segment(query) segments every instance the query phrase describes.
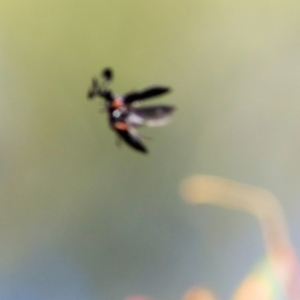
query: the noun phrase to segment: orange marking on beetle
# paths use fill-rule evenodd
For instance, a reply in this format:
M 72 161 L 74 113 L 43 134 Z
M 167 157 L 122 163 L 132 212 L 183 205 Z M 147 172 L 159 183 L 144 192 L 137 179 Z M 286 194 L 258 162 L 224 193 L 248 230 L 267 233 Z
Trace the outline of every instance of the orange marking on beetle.
M 124 122 L 115 122 L 114 125 L 115 128 L 119 130 L 126 131 L 128 130 L 128 125 Z
M 112 107 L 117 109 L 123 106 L 124 104 L 123 99 L 121 98 L 116 98 L 112 101 L 111 105 Z

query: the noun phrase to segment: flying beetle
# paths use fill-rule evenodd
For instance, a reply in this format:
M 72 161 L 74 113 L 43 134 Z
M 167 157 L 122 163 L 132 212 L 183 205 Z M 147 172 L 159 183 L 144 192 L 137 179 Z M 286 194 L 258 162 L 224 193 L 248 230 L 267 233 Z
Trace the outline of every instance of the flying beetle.
M 105 109 L 107 113 L 109 125 L 112 130 L 115 131 L 118 137 L 134 149 L 141 152 L 145 153 L 149 152 L 143 143 L 143 139 L 139 134 L 137 128 L 141 126 L 153 127 L 164 126 L 170 121 L 170 117 L 175 110 L 175 106 L 165 105 L 148 106 L 140 107 L 135 105 L 140 101 L 143 101 L 170 92 L 170 88 L 161 86 L 153 86 L 140 91 L 132 92 L 126 94 L 122 96 L 117 96 L 109 89 L 109 85 L 113 79 L 113 72 L 110 68 L 106 68 L 102 72 L 101 76 L 104 81 L 100 84 L 97 78 L 92 79 L 92 83 L 87 96 L 90 99 L 97 97 L 103 98 L 105 101 Z

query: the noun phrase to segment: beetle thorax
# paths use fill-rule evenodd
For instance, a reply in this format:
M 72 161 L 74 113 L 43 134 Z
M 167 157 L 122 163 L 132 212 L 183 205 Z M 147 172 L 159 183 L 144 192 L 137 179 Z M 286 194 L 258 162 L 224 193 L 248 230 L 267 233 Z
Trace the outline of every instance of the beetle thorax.
M 116 97 L 116 99 L 115 97 L 111 103 L 111 107 L 115 108 L 116 109 L 120 108 L 120 107 L 124 106 L 124 99 L 121 97 Z

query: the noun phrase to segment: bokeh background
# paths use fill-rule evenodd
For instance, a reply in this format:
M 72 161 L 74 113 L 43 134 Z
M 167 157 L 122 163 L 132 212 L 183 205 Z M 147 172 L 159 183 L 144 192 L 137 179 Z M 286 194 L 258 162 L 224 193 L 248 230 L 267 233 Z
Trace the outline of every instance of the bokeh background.
M 122 299 L 134 294 L 146 294 L 158 299 L 179 299 L 192 285 L 203 285 L 214 291 L 222 299 L 230 299 L 240 282 L 265 255 L 261 232 L 256 220 L 250 215 L 213 206 L 193 206 L 182 201 L 179 191 L 180 182 L 192 174 L 211 174 L 266 188 L 278 197 L 288 221 L 292 241 L 299 255 L 300 249 L 299 225 L 300 163 L 300 2 L 290 0 L 246 0 L 242 1 L 160 0 L 144 1 L 90 0 L 14 1 L 0 0 L 0 185 L 0 299 L 24 300 L 97 299 Z M 115 72 L 114 91 L 121 93 L 155 84 L 167 85 L 173 88 L 172 94 L 152 102 L 174 104 L 178 108 L 172 124 L 164 128 L 143 130 L 152 140 L 146 142 L 151 152 L 146 156 L 133 151 L 126 146 L 116 147 L 114 134 L 109 130 L 105 114 L 99 114 L 101 101 L 87 102 L 86 95 L 91 79 L 107 66 L 112 66 Z

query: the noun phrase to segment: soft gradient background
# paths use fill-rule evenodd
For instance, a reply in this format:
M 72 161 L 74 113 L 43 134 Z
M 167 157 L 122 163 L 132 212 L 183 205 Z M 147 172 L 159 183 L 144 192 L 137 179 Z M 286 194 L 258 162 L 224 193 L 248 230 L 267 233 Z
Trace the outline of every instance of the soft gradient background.
M 222 299 L 229 299 L 240 282 L 265 254 L 260 229 L 255 219 L 245 214 L 211 206 L 192 206 L 183 202 L 178 192 L 179 182 L 194 173 L 211 174 L 266 188 L 279 198 L 287 216 L 293 242 L 300 253 L 299 220 L 300 164 L 300 2 L 290 0 L 247 0 L 243 1 L 159 0 L 146 1 L 130 0 L 58 0 L 46 1 L 32 0 L 16 1 L 0 0 L 0 193 L 0 299 L 25 300 L 106 299 L 122 299 L 132 294 L 146 294 L 159 299 L 180 299 L 187 289 L 194 285 L 203 285 L 213 290 Z M 86 94 L 91 78 L 107 65 L 114 68 L 116 76 L 113 89 L 120 93 L 154 84 L 170 85 L 175 92 L 154 102 L 173 104 L 178 107 L 173 123 L 168 127 L 143 131 L 153 140 L 147 142 L 151 154 L 145 157 L 123 145 L 120 149 L 115 146 L 115 137 L 108 128 L 106 116 L 98 113 L 100 101 L 86 102 Z

